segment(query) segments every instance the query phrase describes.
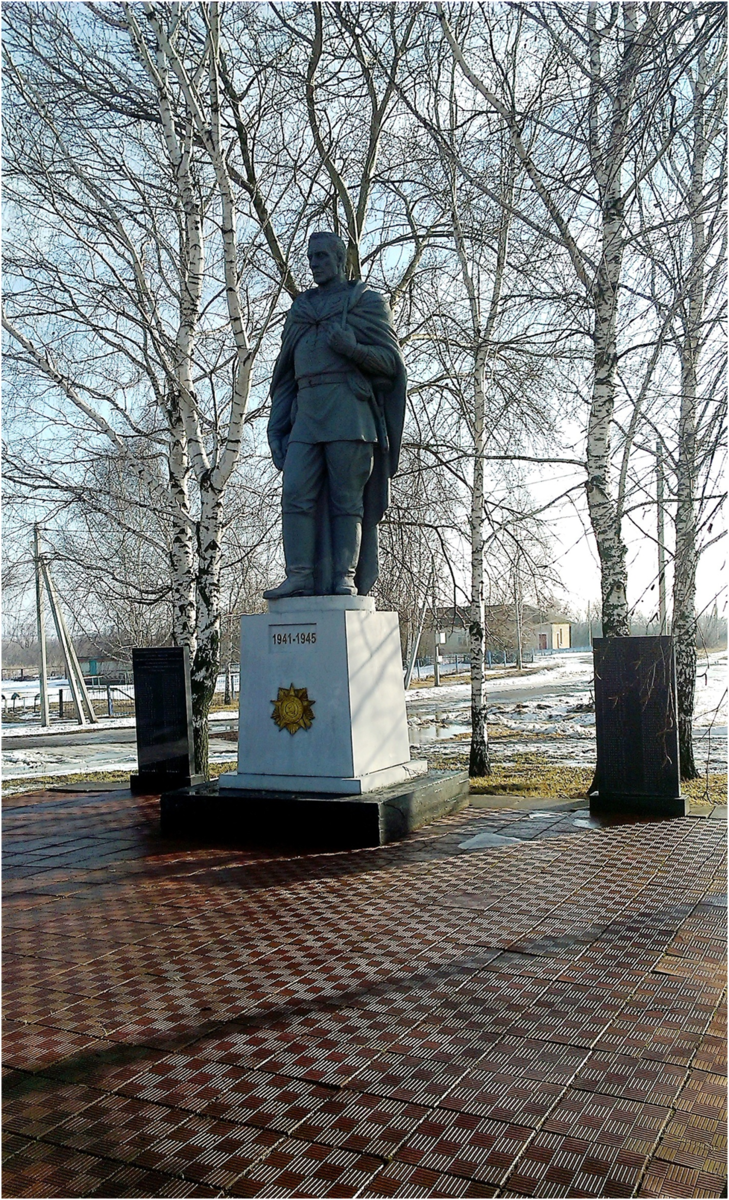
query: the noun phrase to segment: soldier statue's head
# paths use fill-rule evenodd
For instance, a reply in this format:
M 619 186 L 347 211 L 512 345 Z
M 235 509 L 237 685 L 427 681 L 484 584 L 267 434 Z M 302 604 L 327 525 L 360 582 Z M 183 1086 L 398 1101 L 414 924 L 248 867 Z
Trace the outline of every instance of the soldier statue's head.
M 346 281 L 346 262 L 347 250 L 344 241 L 335 234 L 327 231 L 314 232 L 310 237 L 308 247 L 308 258 L 315 283 L 320 286 Z

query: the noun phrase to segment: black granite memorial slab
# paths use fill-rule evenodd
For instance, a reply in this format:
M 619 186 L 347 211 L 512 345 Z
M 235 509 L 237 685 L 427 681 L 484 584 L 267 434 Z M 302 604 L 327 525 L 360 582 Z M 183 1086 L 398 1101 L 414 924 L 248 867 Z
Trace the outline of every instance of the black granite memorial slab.
M 194 753 L 189 655 L 186 647 L 167 647 L 163 648 L 134 648 L 132 655 L 134 680 L 138 767 L 138 773 L 130 777 L 130 789 L 135 794 L 153 794 L 202 782 L 204 777 L 194 774 Z
M 611 811 L 665 817 L 686 815 L 686 801 L 680 794 L 680 780 L 674 656 L 672 637 L 594 638 L 595 701 L 597 749 L 596 792 L 590 796 L 590 811 L 600 812 Z

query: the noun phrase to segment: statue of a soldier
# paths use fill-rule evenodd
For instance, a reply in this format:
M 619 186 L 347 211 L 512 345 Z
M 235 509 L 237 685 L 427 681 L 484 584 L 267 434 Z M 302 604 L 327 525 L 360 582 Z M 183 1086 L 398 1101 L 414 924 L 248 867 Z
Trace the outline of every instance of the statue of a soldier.
M 405 409 L 406 373 L 386 299 L 360 282 L 347 282 L 345 270 L 346 246 L 332 233 L 314 233 L 309 240 L 308 257 L 316 287 L 299 294 L 288 313 L 271 386 L 272 404 L 267 436 L 275 466 L 283 472 L 282 512 L 286 578 L 281 585 L 264 593 L 269 600 L 292 596 L 368 594 L 378 575 L 377 526 L 389 504 L 389 481 L 397 469 Z

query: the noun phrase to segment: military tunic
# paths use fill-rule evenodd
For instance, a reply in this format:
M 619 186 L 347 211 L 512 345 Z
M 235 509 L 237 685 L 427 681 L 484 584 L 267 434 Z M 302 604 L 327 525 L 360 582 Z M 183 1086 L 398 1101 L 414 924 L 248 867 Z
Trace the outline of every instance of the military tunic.
M 310 444 L 345 441 L 377 443 L 377 432 L 371 403 L 372 389 L 368 379 L 348 357 L 338 353 L 329 347 L 328 338 L 333 330 L 341 327 L 341 315 L 347 286 L 332 293 L 307 295 L 307 300 L 317 311 L 318 321 L 299 339 L 294 352 L 294 369 L 297 385 L 296 409 L 288 444 L 299 442 Z M 394 377 L 397 365 L 394 354 L 382 347 L 367 347 L 367 370 L 389 378 Z

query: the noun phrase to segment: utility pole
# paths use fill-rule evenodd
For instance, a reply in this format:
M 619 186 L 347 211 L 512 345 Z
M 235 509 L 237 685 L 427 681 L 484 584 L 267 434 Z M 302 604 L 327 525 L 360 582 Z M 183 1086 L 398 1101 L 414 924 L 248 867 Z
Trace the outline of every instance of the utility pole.
M 428 603 L 428 596 L 431 586 L 430 579 L 424 593 L 417 632 L 412 644 L 409 661 L 405 676 L 404 686 L 406 692 L 409 688 L 423 630 Z
M 37 522 L 34 526 L 34 553 L 37 617 L 37 628 L 39 647 L 40 712 L 41 728 L 50 726 L 48 691 L 44 604 L 40 556 L 40 531 Z
M 517 550 L 514 566 L 514 603 L 515 617 L 516 639 L 516 665 L 518 670 L 522 671 L 522 636 L 521 605 L 519 571 L 518 567 L 519 561 L 519 551 Z
M 437 596 L 435 558 L 433 560 L 432 579 L 433 583 L 432 600 L 433 632 L 433 654 L 434 676 L 434 687 L 440 687 L 440 680 L 439 644 L 440 630 L 440 624 L 437 613 Z
M 665 524 L 664 501 L 664 475 L 662 442 L 656 441 L 656 479 L 657 513 L 658 572 L 660 634 L 664 636 L 667 632 L 665 560 Z
M 46 562 L 41 557 L 40 562 L 42 576 L 45 583 L 54 623 L 65 661 L 69 683 L 77 712 L 77 717 L 79 725 L 85 725 L 87 715 L 89 723 L 94 724 L 98 722 L 86 689 L 79 663 L 64 620 Z

